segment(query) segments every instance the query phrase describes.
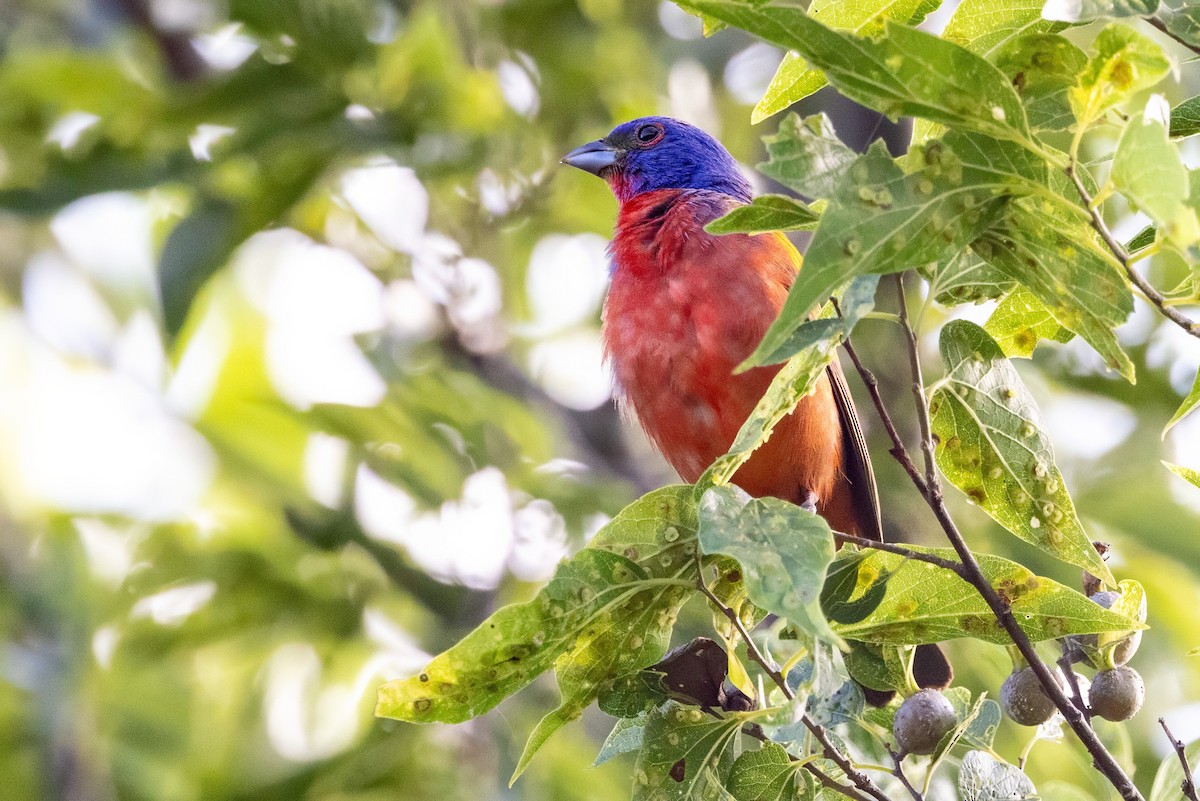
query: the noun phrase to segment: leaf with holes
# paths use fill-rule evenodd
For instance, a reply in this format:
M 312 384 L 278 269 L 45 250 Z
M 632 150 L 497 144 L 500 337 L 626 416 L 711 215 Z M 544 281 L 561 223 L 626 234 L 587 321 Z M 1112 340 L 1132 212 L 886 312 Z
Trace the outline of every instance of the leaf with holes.
M 664 654 L 678 609 L 693 591 L 695 579 L 696 521 L 690 486 L 673 486 L 650 493 L 626 508 L 594 537 L 589 545 L 559 567 L 550 583 L 531 601 L 501 608 L 447 652 L 436 657 L 418 676 L 389 682 L 380 687 L 376 715 L 417 723 L 460 722 L 482 714 L 553 666 L 563 698 L 561 705 L 538 724 L 517 769 L 518 775 L 541 744 L 561 725 L 579 715 L 604 687 L 659 660 Z
M 965 165 L 952 149 L 935 140 L 912 152 L 908 160 L 918 166 L 906 174 L 887 154 L 881 143 L 877 143 L 842 176 L 805 257 L 804 268 L 799 272 L 779 316 L 743 367 L 762 365 L 809 316 L 810 312 L 850 277 L 869 273 L 884 274 L 903 271 L 915 264 L 937 261 L 959 251 L 998 219 L 1005 201 L 996 191 L 1007 191 L 1008 181 L 991 168 L 983 169 Z
M 775 743 L 766 743 L 763 747 L 742 753 L 734 762 L 727 786 L 730 795 L 737 801 L 796 801 L 810 796 L 808 783 L 798 775 L 801 769 L 800 763 L 792 759 L 783 747 Z
M 1070 103 L 1069 92 L 1088 60 L 1085 53 L 1064 37 L 1050 33 L 1040 33 L 1021 36 L 1008 41 L 993 54 L 993 61 L 1013 82 L 1014 87 L 1025 105 L 1030 125 L 1037 129 L 1066 130 L 1076 122 Z
M 962 801 L 1035 801 L 1038 797 L 1036 789 L 1030 780 L 1020 769 L 1002 762 L 983 751 L 971 751 L 964 757 L 959 771 L 958 786 Z
M 885 21 L 882 38 L 870 39 L 831 29 L 796 6 L 759 5 L 739 0 L 675 0 L 682 8 L 706 13 L 801 55 L 812 67 L 822 70 L 829 81 L 843 94 L 890 117 L 914 116 L 956 127 L 986 133 L 1001 139 L 1029 142 L 1029 131 L 1024 109 L 1009 80 L 989 62 L 958 45 L 890 21 Z
M 1051 340 L 1063 343 L 1070 341 L 1074 334 L 1060 325 L 1040 301 L 1027 288 L 1019 287 L 1004 298 L 989 318 L 984 327 L 988 334 L 992 336 L 1005 355 L 1011 358 L 1030 358 L 1040 340 Z
M 737 559 L 742 568 L 743 578 L 750 600 L 760 607 L 785 618 L 810 635 L 838 645 L 842 642 L 833 632 L 820 609 L 819 598 L 826 572 L 834 557 L 833 533 L 822 517 L 785 501 L 774 498 L 752 498 L 736 487 L 723 486 L 709 489 L 700 501 L 698 539 L 705 554 L 725 554 Z
M 770 362 L 786 359 L 784 366 L 774 377 L 767 390 L 738 432 L 728 452 L 715 461 L 697 483 L 698 490 L 712 484 L 725 484 L 732 479 L 737 470 L 770 435 L 776 425 L 793 410 L 800 401 L 812 391 L 836 356 L 836 348 L 854 327 L 855 323 L 873 307 L 876 284 L 873 276 L 863 276 L 851 282 L 842 296 L 844 318 L 834 321 L 832 304 L 828 304 L 818 319 L 806 321 L 785 337 L 765 358 Z
M 930 291 L 939 303 L 948 306 L 970 303 L 978 303 L 1000 297 L 1014 288 L 1015 282 L 1005 274 L 985 262 L 969 250 L 963 250 L 942 261 L 917 267 L 918 272 L 930 282 Z
M 1039 204 L 1019 199 L 1008 206 L 1003 220 L 972 243 L 972 251 L 1030 290 L 1061 326 L 1077 334 L 1096 350 L 1109 366 L 1133 384 L 1135 378 L 1134 365 L 1121 346 L 1114 329 L 1124 323 L 1133 310 L 1131 289 L 1117 264 L 1096 249 L 1091 229 L 1080 221 L 1069 221 L 1046 214 Z
M 943 31 L 943 37 L 991 60 L 994 53 L 1018 36 L 1052 31 L 1063 26 L 1041 18 L 1044 0 L 964 0 L 958 6 Z
M 1011 644 L 1011 639 L 976 589 L 954 572 L 935 565 L 887 552 L 844 548 L 837 555 L 829 573 L 844 572 L 847 566 L 853 567 L 857 582 L 828 583 L 820 601 L 836 632 L 847 639 L 891 645 L 913 645 L 966 637 L 997 644 Z M 1068 634 L 1143 629 L 1145 625 L 1099 606 L 1081 593 L 1031 571 L 1016 562 L 986 554 L 977 555 L 984 576 L 999 595 L 1009 603 L 1017 621 L 1032 641 L 1057 639 Z M 954 549 L 905 546 L 914 551 L 956 560 Z M 855 607 L 863 598 L 871 598 L 866 615 Z
M 633 801 L 667 801 L 678 799 L 721 797 L 719 789 L 726 783 L 736 756 L 735 747 L 741 726 L 760 713 L 725 713 L 720 716 L 706 714 L 696 707 L 687 707 L 671 701 L 663 707 L 650 713 L 646 724 L 643 747 L 639 754 L 634 774 Z
M 1069 91 L 1069 99 L 1077 120 L 1084 126 L 1088 126 L 1111 108 L 1127 100 L 1137 93 L 1156 84 L 1170 72 L 1171 64 L 1157 43 L 1123 23 L 1112 23 L 1102 30 L 1093 43 L 1094 54 L 1080 73 L 1076 83 Z
M 844 174 L 857 157 L 836 135 L 828 118 L 822 113 L 802 119 L 794 113 L 784 118 L 775 134 L 763 137 L 769 160 L 757 165 L 758 171 L 801 194 L 815 198 L 830 197 Z
M 1057 558 L 1085 569 L 1112 585 L 1116 583 L 1081 526 L 1062 477 L 1054 463 L 1050 440 L 1035 401 L 997 343 L 982 328 L 965 320 L 950 321 L 941 331 L 940 346 L 947 373 L 931 394 L 929 404 L 938 466 L 951 483 L 1010 532 Z

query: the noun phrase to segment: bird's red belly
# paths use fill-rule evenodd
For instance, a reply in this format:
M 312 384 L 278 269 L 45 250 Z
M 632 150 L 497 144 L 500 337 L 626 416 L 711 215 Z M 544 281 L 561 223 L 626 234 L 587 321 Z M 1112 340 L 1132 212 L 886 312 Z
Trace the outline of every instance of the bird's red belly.
M 642 293 L 633 308 L 623 305 L 627 299 L 618 280 L 614 280 L 606 322 L 606 344 L 623 397 L 655 444 L 684 480 L 691 482 L 731 446 L 739 430 L 765 392 L 779 367 L 765 367 L 734 375 L 734 368 L 751 352 L 774 317 L 775 309 L 770 297 L 739 307 L 720 299 L 680 302 L 669 291 Z M 840 473 L 841 435 L 837 410 L 828 381 L 821 380 L 815 393 L 803 399 L 795 411 L 779 423 L 770 437 L 737 473 L 733 481 L 754 496 L 774 496 L 801 503 L 809 490 L 820 499 L 830 498 Z M 613 303 L 621 304 L 621 314 L 612 314 Z

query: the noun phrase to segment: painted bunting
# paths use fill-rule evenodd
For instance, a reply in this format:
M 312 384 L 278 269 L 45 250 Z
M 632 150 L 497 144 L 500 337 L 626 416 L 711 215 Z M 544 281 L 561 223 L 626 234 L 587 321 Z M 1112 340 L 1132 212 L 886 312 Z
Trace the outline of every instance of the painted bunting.
M 606 179 L 621 205 L 611 248 L 612 280 L 605 306 L 603 337 L 624 407 L 632 411 L 658 449 L 686 481 L 693 482 L 726 450 L 780 368 L 778 364 L 735 374 L 733 369 L 749 356 L 778 314 L 801 263 L 800 254 L 782 233 L 713 235 L 703 231 L 706 224 L 751 199 L 751 188 L 732 156 L 717 141 L 698 128 L 670 118 L 648 117 L 620 125 L 608 136 L 572 151 L 562 161 Z M 775 496 L 818 511 L 839 531 L 882 539 L 874 478 L 855 408 L 839 366 L 834 361 L 814 391 L 802 401 L 735 475 L 733 481 L 753 496 Z
M 620 204 L 610 251 L 612 276 L 604 311 L 603 340 L 618 386 L 620 404 L 635 416 L 653 442 L 684 480 L 692 482 L 733 443 L 736 433 L 762 397 L 780 366 L 764 366 L 735 374 L 734 368 L 750 355 L 779 312 L 801 264 L 800 254 L 782 233 L 712 235 L 703 226 L 752 199 L 751 187 L 732 156 L 719 142 L 695 126 L 666 117 L 644 117 L 618 126 L 607 136 L 571 151 L 561 161 L 605 179 Z M 782 498 L 820 513 L 836 530 L 882 541 L 879 507 L 874 476 L 855 407 L 838 363 L 833 361 L 818 384 L 737 472 L 732 481 L 753 496 Z M 949 668 L 939 651 L 921 648 L 917 673 L 922 686 L 949 682 Z

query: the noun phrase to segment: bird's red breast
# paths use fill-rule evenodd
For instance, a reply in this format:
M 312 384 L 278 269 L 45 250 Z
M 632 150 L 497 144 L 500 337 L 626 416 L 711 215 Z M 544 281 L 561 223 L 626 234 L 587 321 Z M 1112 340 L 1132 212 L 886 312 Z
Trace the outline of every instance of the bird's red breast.
M 734 368 L 750 355 L 779 312 L 801 262 L 798 253 L 782 234 L 712 236 L 703 226 L 740 203 L 726 194 L 698 189 L 665 189 L 641 193 L 623 202 L 611 247 L 613 274 L 604 315 L 604 341 L 626 408 L 632 410 L 652 441 L 686 481 L 694 482 L 714 459 L 727 451 L 738 431 L 765 392 L 780 366 L 760 367 L 735 375 Z M 733 481 L 753 496 L 773 496 L 800 503 L 812 492 L 820 511 L 835 529 L 856 533 L 876 522 L 863 523 L 846 470 L 846 439 L 835 388 L 828 373 L 736 474 Z

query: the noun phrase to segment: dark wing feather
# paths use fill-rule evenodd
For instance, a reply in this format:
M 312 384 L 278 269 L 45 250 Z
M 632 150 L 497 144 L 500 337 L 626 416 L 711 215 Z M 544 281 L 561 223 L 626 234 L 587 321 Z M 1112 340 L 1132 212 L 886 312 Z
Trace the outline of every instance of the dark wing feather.
M 846 477 L 850 484 L 854 507 L 862 536 L 883 542 L 880 507 L 876 483 L 866 441 L 860 424 L 854 403 L 839 363 L 835 358 L 827 370 L 839 414 L 843 438 L 843 458 Z

